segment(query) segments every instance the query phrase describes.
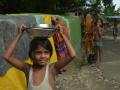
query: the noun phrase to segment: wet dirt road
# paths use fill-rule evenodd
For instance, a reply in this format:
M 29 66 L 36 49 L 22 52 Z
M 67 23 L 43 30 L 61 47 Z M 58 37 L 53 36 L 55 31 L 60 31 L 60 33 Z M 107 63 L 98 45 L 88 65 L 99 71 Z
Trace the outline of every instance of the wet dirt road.
M 83 65 L 81 66 L 82 57 L 81 56 L 81 52 L 77 54 L 79 55 L 77 57 L 67 68 L 67 72 L 63 73 L 63 74 L 58 76 L 56 81 L 58 90 L 120 90 L 120 69 L 119 71 L 120 65 L 120 33 L 117 41 L 114 41 L 112 35 L 112 31 L 110 31 L 105 33 L 104 32 L 103 42 L 103 46 L 102 50 L 103 50 L 102 62 L 99 68 L 97 67 L 93 67 L 89 65 Z

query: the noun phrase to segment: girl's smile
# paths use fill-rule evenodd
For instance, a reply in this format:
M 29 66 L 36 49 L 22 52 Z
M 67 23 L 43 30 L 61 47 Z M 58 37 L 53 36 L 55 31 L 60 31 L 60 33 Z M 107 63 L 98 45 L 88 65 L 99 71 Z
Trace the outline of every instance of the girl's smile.
M 38 47 L 35 51 L 35 55 L 36 63 L 38 63 L 38 64 L 43 66 L 47 64 L 50 58 L 50 52 L 46 49 L 42 47 Z

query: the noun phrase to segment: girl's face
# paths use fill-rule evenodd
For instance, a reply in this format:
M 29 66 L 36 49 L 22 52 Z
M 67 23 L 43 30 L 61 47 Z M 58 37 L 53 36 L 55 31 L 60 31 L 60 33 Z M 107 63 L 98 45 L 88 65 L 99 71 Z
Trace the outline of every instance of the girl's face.
M 35 51 L 35 55 L 36 63 L 40 65 L 41 66 L 43 66 L 47 64 L 50 58 L 50 52 L 46 49 L 42 47 L 38 47 Z

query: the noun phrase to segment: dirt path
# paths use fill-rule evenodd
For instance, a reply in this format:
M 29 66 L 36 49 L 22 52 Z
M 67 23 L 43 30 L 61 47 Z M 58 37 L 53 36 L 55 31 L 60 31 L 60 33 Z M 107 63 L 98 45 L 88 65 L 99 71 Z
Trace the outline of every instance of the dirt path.
M 119 70 L 120 66 L 120 39 L 114 42 L 112 39 L 112 35 L 109 31 L 107 34 L 106 32 L 103 41 L 104 46 L 103 47 L 103 56 L 101 66 L 99 68 L 90 66 L 91 65 L 85 65 L 81 66 L 81 63 L 82 59 L 80 53 L 78 53 L 78 55 L 75 61 L 72 62 L 68 67 L 67 72 L 63 73 L 63 74 L 58 76 L 57 79 L 57 86 L 58 90 L 120 90 L 120 74 Z

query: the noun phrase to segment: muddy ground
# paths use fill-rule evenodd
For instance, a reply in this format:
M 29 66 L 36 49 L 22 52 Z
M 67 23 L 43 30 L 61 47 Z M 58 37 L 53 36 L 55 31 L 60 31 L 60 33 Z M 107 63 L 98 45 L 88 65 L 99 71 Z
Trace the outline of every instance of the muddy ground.
M 83 61 L 82 54 L 82 52 L 76 53 L 78 54 L 76 59 L 71 63 L 67 66 L 67 71 L 64 73 L 58 76 L 57 79 L 56 84 L 57 82 L 57 89 L 60 90 L 120 90 L 120 69 L 119 71 L 120 65 L 120 38 L 119 36 L 117 40 L 118 41 L 114 41 L 112 35 L 112 31 L 110 30 L 105 33 L 104 34 L 103 40 L 102 55 L 102 62 L 100 66 L 101 67 L 92 66 L 86 63 L 86 61 Z M 118 32 L 120 33 L 120 31 Z M 120 34 L 118 35 L 120 36 Z

